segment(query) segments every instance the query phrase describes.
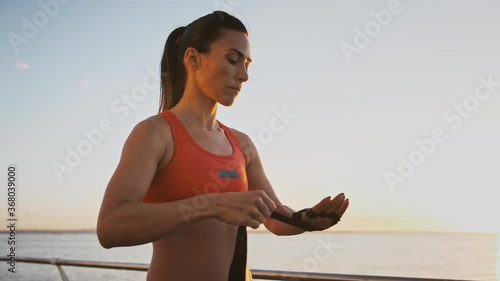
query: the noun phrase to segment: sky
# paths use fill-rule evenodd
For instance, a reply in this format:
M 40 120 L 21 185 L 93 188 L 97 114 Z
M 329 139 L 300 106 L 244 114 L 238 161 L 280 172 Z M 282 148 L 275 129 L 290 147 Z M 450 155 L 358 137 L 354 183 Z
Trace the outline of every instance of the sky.
M 157 113 L 159 96 L 158 69 L 165 41 L 171 31 L 215 10 L 223 10 L 241 19 L 248 28 L 252 61 L 247 80 L 233 107 L 218 106 L 218 120 L 248 134 L 258 147 L 267 175 L 281 201 L 295 209 L 311 207 L 324 197 L 344 192 L 352 204 L 334 231 L 393 231 L 500 232 L 498 195 L 500 184 L 500 40 L 498 34 L 500 2 L 491 0 L 471 1 L 373 1 L 258 1 L 232 0 L 200 1 L 41 1 L 4 1 L 0 2 L 0 175 L 0 220 L 8 220 L 8 167 L 15 167 L 15 215 L 17 229 L 94 229 L 105 188 L 118 163 L 125 139 L 137 123 Z

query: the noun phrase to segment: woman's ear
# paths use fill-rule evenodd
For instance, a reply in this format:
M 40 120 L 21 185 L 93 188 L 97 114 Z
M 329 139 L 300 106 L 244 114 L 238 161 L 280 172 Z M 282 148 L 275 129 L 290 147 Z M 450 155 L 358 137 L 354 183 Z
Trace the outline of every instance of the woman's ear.
M 197 50 L 191 47 L 190 47 L 188 48 L 187 48 L 184 56 L 185 66 L 193 70 L 198 70 L 200 65 L 201 55 Z

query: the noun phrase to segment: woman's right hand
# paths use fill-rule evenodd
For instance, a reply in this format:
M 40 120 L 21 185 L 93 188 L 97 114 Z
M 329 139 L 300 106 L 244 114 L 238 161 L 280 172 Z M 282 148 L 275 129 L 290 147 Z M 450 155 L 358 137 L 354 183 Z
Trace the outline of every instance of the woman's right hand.
M 250 226 L 254 229 L 258 228 L 271 214 L 275 210 L 276 205 L 263 190 L 256 190 L 255 191 L 218 193 L 215 199 L 215 205 L 216 215 L 218 219 L 229 224 Z

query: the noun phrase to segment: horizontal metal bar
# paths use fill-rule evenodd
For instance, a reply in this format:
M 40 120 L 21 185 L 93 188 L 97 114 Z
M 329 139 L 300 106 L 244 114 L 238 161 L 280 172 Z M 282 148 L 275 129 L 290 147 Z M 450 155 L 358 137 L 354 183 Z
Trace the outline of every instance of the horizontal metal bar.
M 147 264 L 115 262 L 93 261 L 75 260 L 68 259 L 50 258 L 26 257 L 16 257 L 16 262 L 36 263 L 41 264 L 65 265 L 68 266 L 89 267 L 94 268 L 101 268 L 116 269 L 138 271 L 148 271 L 149 265 Z M 9 258 L 4 257 L 0 257 L 0 261 L 9 261 Z
M 404 281 L 468 281 L 463 279 L 443 279 L 429 278 L 407 277 L 387 276 L 365 275 L 338 274 L 322 273 L 295 272 L 287 271 L 262 270 L 251 270 L 253 278 L 257 279 L 272 280 L 292 280 L 322 281 L 326 280 L 333 281 L 397 281 L 395 280 Z
M 253 279 L 274 280 L 290 280 L 313 281 L 322 281 L 326 280 L 333 281 L 394 281 L 398 280 L 403 281 L 466 281 L 468 280 L 454 279 L 445 279 L 423 278 L 385 276 L 363 275 L 336 274 L 324 273 L 293 272 L 289 271 L 261 270 L 255 269 L 251 271 Z M 44 264 L 50 264 L 58 266 L 72 266 L 98 268 L 116 269 L 138 271 L 147 271 L 149 267 L 149 264 L 135 263 L 112 262 L 76 260 L 53 258 L 21 257 L 16 257 L 16 262 L 20 262 Z M 0 257 L 0 261 L 9 261 L 9 258 L 5 257 Z

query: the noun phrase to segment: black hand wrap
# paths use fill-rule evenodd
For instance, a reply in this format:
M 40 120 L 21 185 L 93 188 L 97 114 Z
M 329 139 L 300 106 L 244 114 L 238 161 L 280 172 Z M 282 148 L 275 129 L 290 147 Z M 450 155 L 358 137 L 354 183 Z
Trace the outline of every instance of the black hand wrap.
M 296 212 L 292 214 L 292 218 L 287 217 L 279 213 L 275 212 L 271 213 L 271 218 L 275 219 L 288 224 L 302 229 L 306 231 L 315 231 L 324 230 L 324 228 L 319 228 L 310 225 L 302 221 L 302 213 L 305 212 L 306 216 L 310 219 L 314 219 L 319 217 L 322 218 L 327 218 L 332 220 L 330 226 L 337 224 L 340 220 L 340 216 L 334 212 L 330 213 L 323 212 L 319 213 L 314 212 L 311 208 L 307 208 Z

